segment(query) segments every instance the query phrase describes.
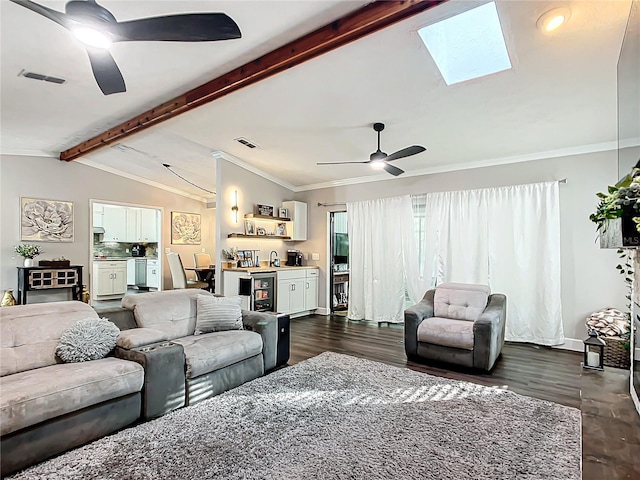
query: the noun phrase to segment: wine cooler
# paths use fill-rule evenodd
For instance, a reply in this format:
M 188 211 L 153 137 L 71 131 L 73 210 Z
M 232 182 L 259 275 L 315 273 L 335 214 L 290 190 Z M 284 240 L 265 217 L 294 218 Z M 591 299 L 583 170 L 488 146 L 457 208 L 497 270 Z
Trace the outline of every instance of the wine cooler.
M 250 310 L 265 312 L 268 311 L 275 311 L 276 287 L 276 277 L 275 273 L 268 273 L 256 273 L 249 276 L 240 278 L 239 294 L 250 297 Z

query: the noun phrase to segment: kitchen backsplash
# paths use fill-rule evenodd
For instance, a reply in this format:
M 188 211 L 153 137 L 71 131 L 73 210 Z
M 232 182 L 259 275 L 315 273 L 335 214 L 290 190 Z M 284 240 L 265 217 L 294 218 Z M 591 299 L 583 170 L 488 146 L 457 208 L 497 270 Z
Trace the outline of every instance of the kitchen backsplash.
M 158 252 L 158 243 L 135 243 L 113 242 L 96 242 L 94 239 L 94 247 L 93 256 L 97 257 L 100 253 L 107 257 L 132 257 L 131 252 L 132 246 L 136 244 L 143 245 L 146 249 L 145 257 L 157 258 Z

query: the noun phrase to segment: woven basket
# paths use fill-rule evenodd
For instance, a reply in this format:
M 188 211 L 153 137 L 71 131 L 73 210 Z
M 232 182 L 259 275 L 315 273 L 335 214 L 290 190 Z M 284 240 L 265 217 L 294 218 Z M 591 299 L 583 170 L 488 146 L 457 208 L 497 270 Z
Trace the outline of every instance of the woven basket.
M 630 360 L 629 339 L 625 339 L 617 337 L 604 336 L 600 338 L 605 341 L 604 356 L 604 365 L 606 366 L 626 369 L 630 369 Z

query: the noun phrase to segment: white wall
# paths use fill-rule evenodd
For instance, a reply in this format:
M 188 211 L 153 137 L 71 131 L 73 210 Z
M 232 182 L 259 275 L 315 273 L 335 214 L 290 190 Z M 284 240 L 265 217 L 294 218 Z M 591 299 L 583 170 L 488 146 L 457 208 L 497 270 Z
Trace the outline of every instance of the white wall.
M 213 255 L 215 251 L 215 209 L 208 209 L 201 202 L 75 162 L 63 162 L 54 158 L 1 155 L 0 160 L 0 206 L 1 210 L 0 233 L 0 288 L 17 290 L 17 278 L 16 267 L 22 265 L 22 258 L 14 254 L 13 247 L 20 242 L 19 197 L 29 197 L 70 201 L 74 202 L 74 243 L 40 243 L 46 252 L 35 260 L 64 256 L 74 264 L 83 265 L 84 284 L 91 285 L 87 276 L 91 274 L 90 227 L 90 199 L 152 206 L 165 208 L 162 222 L 162 249 L 169 247 L 173 251 L 180 253 L 185 265 L 193 265 L 193 254 L 204 249 Z M 198 213 L 202 214 L 202 244 L 195 246 L 170 245 L 170 221 L 171 211 Z M 163 288 L 171 288 L 172 284 L 168 265 L 163 251 L 159 253 L 163 260 Z M 30 302 L 49 299 L 51 291 L 45 296 L 30 296 Z M 68 298 L 68 288 L 62 293 Z
M 321 252 L 321 260 L 315 263 L 322 269 L 319 293 L 320 306 L 328 307 L 327 287 L 327 212 L 331 209 L 317 206 L 318 201 L 323 203 L 355 201 L 409 194 L 494 187 L 556 180 L 567 178 L 569 183 L 560 185 L 561 213 L 562 306 L 565 337 L 580 339 L 585 337 L 584 318 L 593 311 L 608 306 L 624 307 L 626 290 L 624 283 L 614 267 L 619 263 L 615 250 L 600 250 L 595 241 L 595 225 L 587 219 L 597 204 L 596 192 L 604 191 L 607 185 L 615 183 L 618 177 L 617 151 L 610 151 L 550 159 L 413 177 L 403 177 L 372 183 L 301 192 L 297 194 L 297 199 L 309 203 L 309 240 L 298 246 L 305 252 Z M 331 208 L 336 211 L 345 209 L 339 206 Z
M 221 250 L 236 247 L 241 250 L 259 250 L 258 255 L 263 266 L 268 265 L 269 253 L 273 250 L 277 251 L 282 261 L 286 261 L 286 250 L 297 248 L 296 242 L 286 242 L 279 239 L 239 238 L 228 238 L 229 233 L 244 233 L 244 214 L 254 213 L 255 205 L 260 204 L 272 205 L 276 208 L 280 207 L 283 201 L 293 200 L 294 195 L 292 191 L 251 172 L 226 160 L 220 159 L 217 163 L 217 193 L 216 197 L 218 218 L 216 236 L 219 240 L 216 255 L 219 263 L 221 259 Z M 232 211 L 235 190 L 238 195 L 238 223 L 233 222 Z M 218 267 L 217 271 L 216 288 L 220 292 L 221 281 Z

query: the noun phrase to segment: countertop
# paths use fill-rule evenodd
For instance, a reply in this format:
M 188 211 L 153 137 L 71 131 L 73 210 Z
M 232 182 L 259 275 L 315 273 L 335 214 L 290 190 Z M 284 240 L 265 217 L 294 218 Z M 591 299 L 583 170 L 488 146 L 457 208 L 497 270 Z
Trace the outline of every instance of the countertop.
M 238 272 L 255 273 L 261 273 L 274 272 L 286 270 L 314 269 L 319 269 L 319 266 L 285 266 L 287 265 L 279 267 L 266 267 L 268 266 L 260 267 L 243 267 L 227 268 L 223 268 L 222 271 Z

